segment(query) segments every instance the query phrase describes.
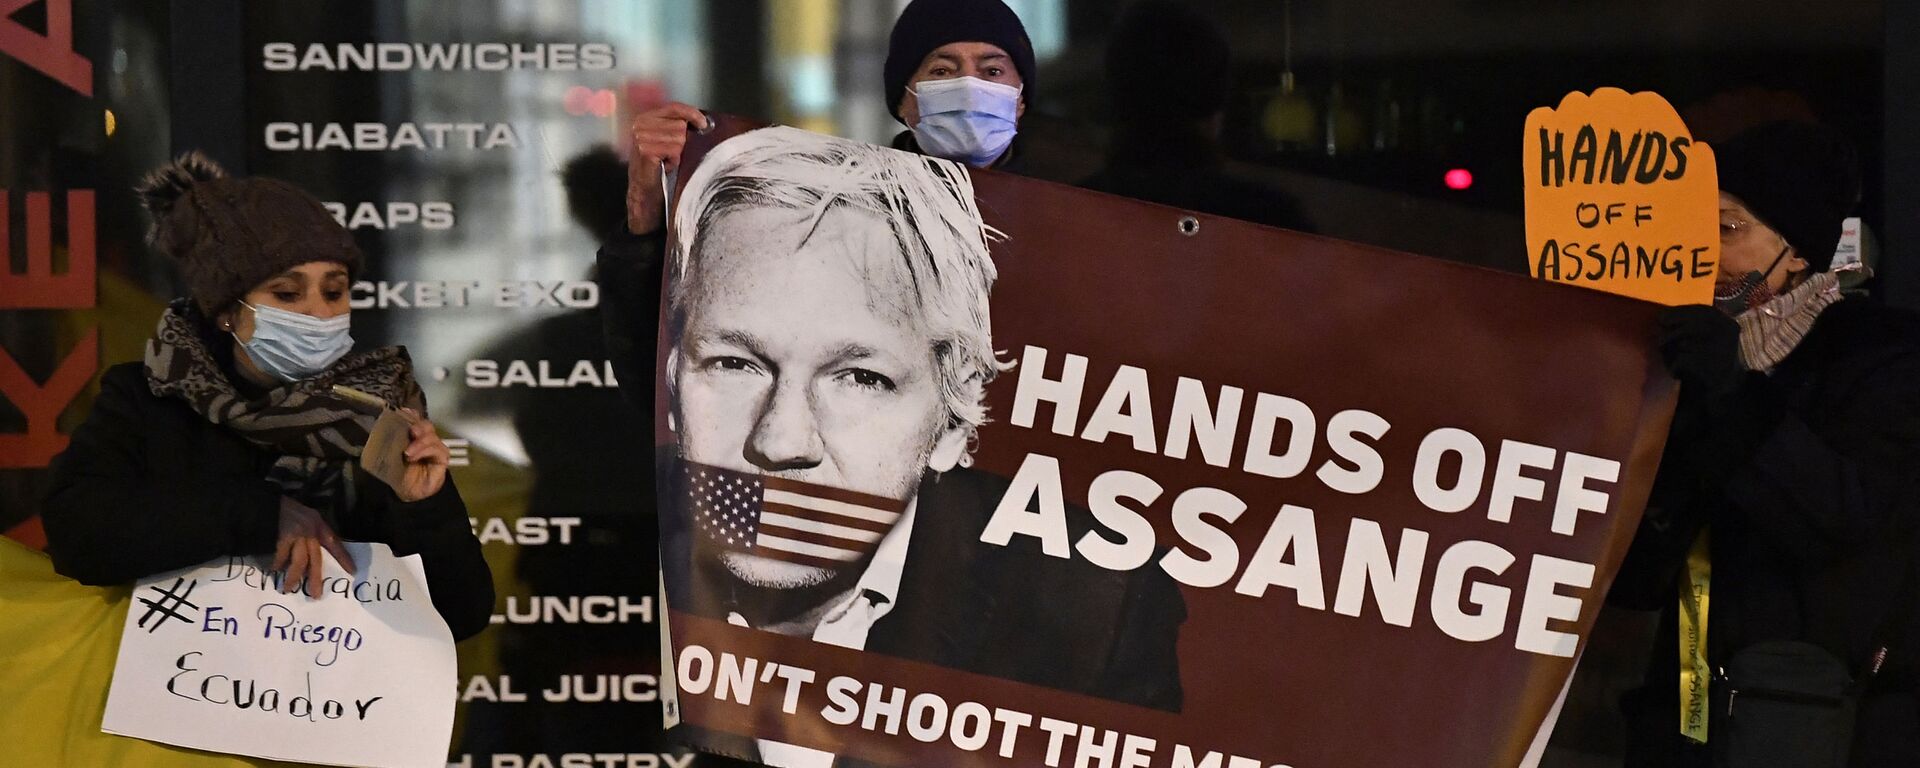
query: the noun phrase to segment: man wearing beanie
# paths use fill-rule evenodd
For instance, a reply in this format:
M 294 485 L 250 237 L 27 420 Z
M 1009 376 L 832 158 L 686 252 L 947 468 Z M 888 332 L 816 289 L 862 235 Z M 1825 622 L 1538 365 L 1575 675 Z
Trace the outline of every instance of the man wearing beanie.
M 1018 17 L 1000 0 L 916 0 L 905 7 L 893 28 L 883 74 L 886 101 L 893 116 L 908 128 L 892 141 L 895 149 L 940 157 L 973 167 L 1019 172 L 1020 147 L 1014 137 L 1036 74 L 1033 48 Z M 675 103 L 644 113 L 633 120 L 625 225 L 599 252 L 598 279 L 602 287 L 600 311 L 611 361 L 630 404 L 649 414 L 655 406 L 654 369 L 665 245 L 663 171 L 677 168 L 688 131 L 706 128 L 708 118 L 695 107 Z M 707 750 L 754 756 L 766 764 L 791 768 L 863 765 L 856 761 L 798 747 L 711 732 L 688 733 L 690 725 L 678 731 Z M 1144 692 L 1135 703 L 1177 707 L 1178 684 L 1175 659 L 1169 653 L 1160 665 L 1126 663 L 1125 685 L 1161 697 L 1150 701 Z M 700 765 L 748 765 L 725 757 L 702 754 Z M 950 515 L 921 525 L 945 524 L 958 530 L 966 518 Z M 938 538 L 962 542 L 964 536 Z M 937 603 L 922 600 L 921 609 Z
M 892 141 L 893 148 L 941 157 L 975 167 L 1018 172 L 1016 128 L 1037 75 L 1033 48 L 1020 18 L 1001 0 L 913 0 L 901 13 L 892 31 L 883 73 L 885 98 L 893 116 L 908 128 Z M 660 168 L 676 169 L 688 130 L 704 129 L 708 119 L 699 109 L 675 101 L 636 116 L 631 125 L 627 231 L 634 236 L 652 235 L 662 227 L 664 200 Z
M 1920 542 L 1920 360 L 1920 318 L 1844 292 L 1830 266 L 1843 221 L 1857 201 L 1859 176 L 1847 141 L 1810 123 L 1764 124 L 1715 148 L 1721 176 L 1722 256 L 1714 306 L 1672 307 L 1662 315 L 1662 358 L 1683 387 L 1647 512 L 1609 598 L 1628 607 L 1663 611 L 1644 686 L 1621 699 L 1629 727 L 1628 766 L 1920 765 L 1920 612 L 1914 568 Z M 1854 694 L 1854 705 L 1818 703 L 1820 687 Z
M 943 157 L 972 165 L 1019 173 L 1019 149 L 1014 133 L 1037 74 L 1032 45 L 1018 16 L 1001 0 L 913 0 L 901 13 L 892 32 L 883 76 L 886 99 L 895 118 L 909 127 L 894 139 L 893 148 Z M 651 382 L 663 256 L 665 195 L 661 171 L 677 169 L 688 131 L 706 128 L 708 117 L 697 108 L 676 101 L 639 115 L 631 123 L 625 225 L 604 242 L 597 256 L 597 276 L 602 288 L 601 316 L 616 377 L 625 382 Z M 652 409 L 652 387 L 631 385 L 624 390 L 637 408 Z
M 885 99 L 896 119 L 909 128 L 895 137 L 893 148 L 941 157 L 974 166 L 1014 170 L 1017 153 L 1014 142 L 1018 118 L 1024 113 L 1026 93 L 1032 89 L 1036 75 L 1033 48 L 1020 19 L 1000 0 L 915 0 L 903 10 L 893 29 L 884 70 Z
M 1032 46 L 1019 17 L 1001 0 L 914 0 L 902 11 L 892 32 L 884 73 L 885 95 L 895 118 L 909 127 L 892 141 L 896 149 L 940 156 L 970 165 L 1017 172 L 1019 150 L 1014 131 L 1037 73 Z M 632 404 L 650 413 L 653 406 L 653 355 L 666 240 L 664 230 L 665 195 L 661 171 L 677 169 L 688 131 L 706 128 L 708 117 L 696 107 L 672 102 L 633 118 L 624 226 L 607 236 L 597 256 L 597 279 L 602 288 L 600 312 L 611 362 Z

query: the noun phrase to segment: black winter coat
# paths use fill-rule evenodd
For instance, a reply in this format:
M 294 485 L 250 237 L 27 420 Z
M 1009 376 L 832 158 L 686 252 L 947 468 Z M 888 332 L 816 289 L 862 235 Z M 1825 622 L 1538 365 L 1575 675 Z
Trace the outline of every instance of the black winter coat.
M 200 564 L 221 556 L 272 553 L 278 534 L 279 488 L 265 479 L 275 457 L 231 430 L 211 423 L 181 399 L 153 395 L 140 362 L 109 367 L 88 418 L 73 434 L 70 446 L 52 463 L 53 480 L 42 513 L 52 564 L 59 573 L 91 585 L 127 584 L 152 574 Z M 336 530 L 343 539 L 387 543 L 398 556 L 421 554 L 432 599 L 457 640 L 467 638 L 488 626 L 494 597 L 491 575 L 451 477 L 437 495 L 412 503 L 401 501 L 386 484 L 360 473 L 355 481 L 356 505 L 338 516 Z
M 1711 411 L 1683 395 L 1645 518 L 1609 597 L 1619 605 L 1664 611 L 1643 690 L 1629 695 L 1625 705 L 1633 737 L 1627 765 L 1704 765 L 1705 751 L 1688 748 L 1678 734 L 1677 602 L 1687 551 L 1704 526 L 1711 529 L 1712 582 L 1708 616 L 1708 662 L 1717 670 L 1739 649 L 1766 640 L 1800 640 L 1821 646 L 1860 674 L 1876 646 L 1892 643 L 1885 666 L 1874 680 L 1860 711 L 1852 764 L 1920 766 L 1920 712 L 1914 693 L 1920 674 L 1920 615 L 1896 598 L 1920 545 L 1920 317 L 1852 298 L 1828 307 L 1794 351 L 1769 375 L 1751 373 L 1730 404 L 1721 402 Z

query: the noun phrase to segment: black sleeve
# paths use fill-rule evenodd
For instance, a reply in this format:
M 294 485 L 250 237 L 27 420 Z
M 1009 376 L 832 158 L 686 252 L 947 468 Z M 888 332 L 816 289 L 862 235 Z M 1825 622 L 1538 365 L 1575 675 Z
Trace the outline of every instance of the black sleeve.
M 1808 563 L 1850 556 L 1861 546 L 1913 523 L 1903 518 L 1912 502 L 1910 480 L 1920 459 L 1920 355 L 1908 354 L 1880 366 L 1818 412 L 1816 423 L 1786 404 L 1764 375 L 1748 374 L 1732 394 L 1711 408 L 1683 397 L 1648 509 L 1609 596 L 1610 602 L 1630 608 L 1661 608 L 1674 599 L 1680 571 L 1710 509 L 1728 504 L 1733 524 L 1750 527 L 1790 557 Z
M 450 473 L 439 493 L 416 502 L 402 502 L 386 484 L 362 472 L 356 474 L 356 485 L 362 496 L 354 515 L 341 521 L 341 535 L 347 539 L 386 543 L 396 556 L 420 555 L 434 606 L 446 621 L 456 642 L 479 633 L 489 625 L 495 594 L 491 572 L 469 522 L 466 508 Z
M 280 491 L 265 479 L 213 468 L 212 462 L 185 462 L 192 472 L 159 471 L 148 465 L 149 441 L 178 437 L 152 433 L 155 429 L 190 428 L 191 424 L 152 417 L 147 411 L 162 404 L 149 393 L 140 367 L 118 365 L 102 377 L 101 390 L 85 422 L 73 433 L 69 447 L 53 461 L 51 485 L 43 507 L 43 521 L 48 539 L 48 550 L 57 572 L 89 585 L 125 584 L 156 573 L 197 565 L 221 556 L 271 551 L 277 534 Z
M 622 393 L 630 404 L 650 415 L 654 410 L 654 370 L 666 240 L 664 232 L 633 236 L 623 228 L 602 244 L 597 257 L 596 275 L 600 290 L 599 312 L 608 355 Z
M 1623 608 L 1648 611 L 1662 610 L 1673 604 L 1678 594 L 1680 572 L 1693 545 L 1703 527 L 1705 517 L 1696 510 L 1684 507 L 1648 506 L 1607 595 L 1607 603 Z
M 1726 493 L 1744 519 L 1784 551 L 1802 560 L 1819 561 L 1845 556 L 1859 546 L 1911 524 L 1912 478 L 1920 463 L 1920 355 L 1908 355 L 1876 369 L 1820 414 L 1819 423 L 1807 423 L 1795 412 L 1773 421 L 1755 440 L 1742 465 L 1730 472 Z
M 1704 465 L 1737 459 L 1738 448 L 1730 449 L 1708 429 L 1721 420 L 1700 399 L 1687 397 L 1683 389 L 1668 431 L 1660 461 L 1642 518 L 1607 595 L 1607 603 L 1632 610 L 1662 610 L 1676 601 L 1679 575 L 1688 554 L 1707 521 L 1707 498 L 1717 499 L 1724 483 L 1705 477 L 1709 473 L 1724 475 L 1724 469 L 1712 469 Z

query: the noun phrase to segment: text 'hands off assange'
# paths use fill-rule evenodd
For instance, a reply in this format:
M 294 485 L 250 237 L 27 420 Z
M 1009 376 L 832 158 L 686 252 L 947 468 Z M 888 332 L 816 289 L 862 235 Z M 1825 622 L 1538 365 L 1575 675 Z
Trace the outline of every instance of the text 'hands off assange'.
M 1444 549 L 1426 580 L 1429 532 L 1410 527 L 1399 529 L 1398 554 L 1390 552 L 1381 523 L 1355 515 L 1350 522 L 1332 607 L 1335 613 L 1358 618 L 1369 589 L 1385 622 L 1410 628 L 1425 583 L 1433 623 L 1450 637 L 1471 643 L 1509 634 L 1513 589 L 1494 582 L 1517 561 L 1512 551 L 1491 542 L 1465 539 Z M 1163 430 L 1156 425 L 1146 370 L 1121 365 L 1085 424 L 1076 425 L 1086 384 L 1087 357 L 1066 354 L 1057 378 L 1046 378 L 1047 349 L 1026 347 L 1010 423 L 1032 429 L 1040 402 L 1053 405 L 1052 433 L 1097 442 L 1124 435 L 1138 451 L 1184 460 L 1192 447 L 1209 466 L 1230 467 L 1247 397 L 1239 387 L 1222 386 L 1216 403 L 1200 380 L 1179 377 Z M 1490 484 L 1486 480 L 1489 447 L 1477 435 L 1447 426 L 1429 432 L 1421 441 L 1410 479 L 1415 495 L 1427 510 L 1456 514 L 1486 499 L 1488 521 L 1509 525 L 1517 501 L 1551 502 L 1551 532 L 1572 537 L 1581 513 L 1606 514 L 1612 495 L 1591 485 L 1613 486 L 1619 479 L 1621 462 L 1514 440 L 1499 441 Z M 1160 567 L 1181 584 L 1200 589 L 1232 585 L 1236 593 L 1259 599 L 1273 586 L 1291 589 L 1300 608 L 1327 610 L 1326 586 L 1313 509 L 1284 503 L 1251 556 L 1245 557 L 1226 529 L 1250 509 L 1246 501 L 1222 489 L 1196 486 L 1180 492 L 1171 500 L 1171 524 L 1180 541 L 1157 560 Z M 1004 547 L 1016 536 L 1032 537 L 1050 557 L 1080 556 L 1101 567 L 1124 572 L 1150 564 L 1158 546 L 1154 527 L 1140 511 L 1159 502 L 1168 491 L 1144 473 L 1118 469 L 1102 472 L 1085 493 L 1091 513 L 1113 536 L 1094 530 L 1070 542 L 1060 463 L 1054 456 L 1028 453 L 980 539 Z M 1513 647 L 1536 654 L 1573 657 L 1579 637 L 1547 626 L 1579 619 L 1584 599 L 1556 592 L 1562 586 L 1583 590 L 1593 586 L 1594 564 L 1534 553 L 1512 633 Z M 1309 468 L 1322 421 L 1308 405 L 1294 398 L 1254 392 L 1239 469 L 1254 476 L 1284 480 L 1301 477 Z M 1327 488 L 1356 497 L 1375 492 L 1386 477 L 1386 463 L 1375 444 L 1392 425 L 1367 410 L 1348 409 L 1324 419 L 1324 442 L 1335 457 L 1320 463 L 1311 476 Z M 1286 446 L 1274 445 L 1278 424 L 1287 422 Z

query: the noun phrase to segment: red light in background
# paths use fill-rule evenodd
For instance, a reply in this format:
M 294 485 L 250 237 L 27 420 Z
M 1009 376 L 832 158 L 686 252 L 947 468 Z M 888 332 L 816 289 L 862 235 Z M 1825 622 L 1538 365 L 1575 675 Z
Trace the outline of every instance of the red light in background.
M 608 117 L 614 113 L 616 106 L 616 97 L 614 91 L 602 89 L 594 92 L 589 100 L 589 108 L 594 115 L 600 117 Z
M 586 114 L 589 108 L 589 103 L 593 97 L 593 91 L 586 87 L 577 85 L 567 89 L 563 99 L 564 108 L 568 114 L 579 116 Z
M 613 115 L 617 107 L 617 96 L 613 91 L 604 89 L 595 90 L 582 86 L 572 86 L 566 90 L 563 99 L 564 110 L 570 115 L 583 116 L 590 114 L 599 117 L 607 117 Z
M 624 99 L 630 111 L 637 112 L 645 111 L 663 105 L 669 101 L 665 84 L 658 79 L 628 80 L 624 85 Z
M 1447 188 L 1457 191 L 1462 191 L 1470 188 L 1473 183 L 1473 174 L 1465 168 L 1454 168 L 1445 173 L 1444 182 Z

